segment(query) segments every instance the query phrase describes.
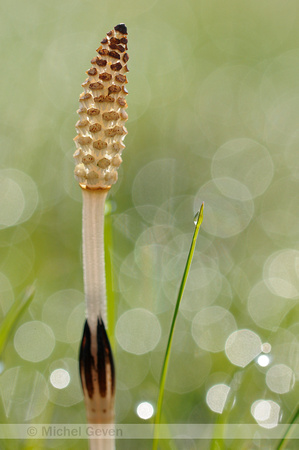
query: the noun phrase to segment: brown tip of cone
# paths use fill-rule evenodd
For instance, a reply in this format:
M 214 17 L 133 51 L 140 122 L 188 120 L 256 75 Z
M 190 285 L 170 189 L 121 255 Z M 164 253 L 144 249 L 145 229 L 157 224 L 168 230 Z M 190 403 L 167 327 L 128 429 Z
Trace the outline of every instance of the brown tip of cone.
M 122 34 L 127 34 L 127 28 L 125 24 L 123 23 L 121 23 L 114 27 L 114 30 L 120 32 Z

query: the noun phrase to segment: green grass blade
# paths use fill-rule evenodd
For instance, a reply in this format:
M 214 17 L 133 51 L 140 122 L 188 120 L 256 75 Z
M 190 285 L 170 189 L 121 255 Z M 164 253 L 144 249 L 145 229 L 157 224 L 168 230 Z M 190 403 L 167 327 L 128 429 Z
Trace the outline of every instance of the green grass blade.
M 3 320 L 0 329 L 0 355 L 3 351 L 10 334 L 19 318 L 30 304 L 35 294 L 35 286 L 29 286 L 25 291 L 21 299 L 14 302 L 7 314 Z
M 169 334 L 168 341 L 165 354 L 161 373 L 158 399 L 157 403 L 157 407 L 154 424 L 154 429 L 153 450 L 158 450 L 159 430 L 159 426 L 161 417 L 162 405 L 163 401 L 164 391 L 168 368 L 174 332 L 175 325 L 181 301 L 184 291 L 187 279 L 190 269 L 195 248 L 197 238 L 199 231 L 201 225 L 203 220 L 203 210 L 204 204 L 202 204 L 200 210 L 195 217 L 195 228 L 189 252 L 183 275 L 179 290 L 174 312 Z
M 277 450 L 281 450 L 285 449 L 289 439 L 290 434 L 291 436 L 291 431 L 292 427 L 297 421 L 299 418 L 299 408 L 297 408 L 294 413 L 291 420 L 289 425 L 283 437 L 279 443 L 277 447 Z

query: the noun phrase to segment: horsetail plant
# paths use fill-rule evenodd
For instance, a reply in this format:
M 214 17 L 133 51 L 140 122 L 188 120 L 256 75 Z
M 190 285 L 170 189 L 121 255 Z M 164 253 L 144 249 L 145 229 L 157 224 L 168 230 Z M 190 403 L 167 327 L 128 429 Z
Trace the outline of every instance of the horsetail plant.
M 128 117 L 126 110 L 127 106 L 126 99 L 127 91 L 125 87 L 127 80 L 126 76 L 128 56 L 127 49 L 127 27 L 123 24 L 119 24 L 106 35 L 97 51 L 98 55 L 91 60 L 92 67 L 86 72 L 88 76 L 82 85 L 84 91 L 80 96 L 79 120 L 76 124 L 77 135 L 74 139 L 76 146 L 74 156 L 76 164 L 74 174 L 83 192 L 83 219 L 82 223 L 84 288 L 86 305 L 86 318 L 79 356 L 81 381 L 83 390 L 88 423 L 92 425 L 101 424 L 112 425 L 114 420 L 115 378 L 113 358 L 109 341 L 106 331 L 107 324 L 106 311 L 106 287 L 104 253 L 104 210 L 106 197 L 112 185 L 116 183 L 118 176 L 118 169 L 122 161 L 121 155 L 124 148 L 123 140 L 127 132 L 124 124 Z M 91 440 L 90 449 L 110 450 L 115 448 L 114 439 Z

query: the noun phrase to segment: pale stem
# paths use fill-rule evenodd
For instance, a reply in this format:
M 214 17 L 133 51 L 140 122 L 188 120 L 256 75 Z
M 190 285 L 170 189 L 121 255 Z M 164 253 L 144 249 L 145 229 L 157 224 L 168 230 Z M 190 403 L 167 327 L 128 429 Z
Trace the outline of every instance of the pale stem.
M 115 441 L 114 437 L 109 438 L 107 437 L 107 438 L 99 439 L 94 439 L 90 438 L 89 441 L 89 449 L 92 450 L 115 450 Z M 96 433 L 98 432 L 98 436 L 100 436 L 100 433 L 105 433 L 108 437 L 110 431 L 113 436 L 114 431 L 114 427 L 112 428 L 98 427 L 93 428 L 89 427 L 90 433 L 94 433 L 95 437 L 97 435 Z
M 105 271 L 104 248 L 104 217 L 105 201 L 108 191 L 100 189 L 96 190 L 83 190 L 83 226 L 82 230 L 83 234 L 83 261 L 84 283 L 86 306 L 86 316 L 92 335 L 96 330 L 98 317 L 102 317 L 105 327 L 107 327 L 106 318 L 106 286 Z

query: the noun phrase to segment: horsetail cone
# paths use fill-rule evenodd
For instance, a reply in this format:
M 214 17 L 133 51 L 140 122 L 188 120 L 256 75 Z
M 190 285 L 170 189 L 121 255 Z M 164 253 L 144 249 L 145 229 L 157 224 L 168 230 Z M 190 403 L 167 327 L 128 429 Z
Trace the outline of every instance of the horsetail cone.
M 118 169 L 122 161 L 121 155 L 124 148 L 123 141 L 127 131 L 124 125 L 128 117 L 126 110 L 127 106 L 126 97 L 128 93 L 126 89 L 127 79 L 126 75 L 128 71 L 127 64 L 129 57 L 127 51 L 127 27 L 123 24 L 119 24 L 106 35 L 97 51 L 98 55 L 91 60 L 91 68 L 85 72 L 88 76 L 82 84 L 84 90 L 79 97 L 80 106 L 78 110 L 79 118 L 76 124 L 77 135 L 74 139 L 77 148 L 73 156 L 76 162 L 75 177 L 83 188 L 90 189 L 109 189 L 118 180 Z
M 124 125 L 128 117 L 126 111 L 127 62 L 129 58 L 127 52 L 127 30 L 125 24 L 119 24 L 102 40 L 96 57 L 91 60 L 92 67 L 86 72 L 88 77 L 82 85 L 84 91 L 80 96 L 79 120 L 76 124 L 77 135 L 74 139 L 77 148 L 74 154 L 76 165 L 74 173 L 83 193 L 83 219 L 82 223 L 83 245 L 83 267 L 86 310 L 86 318 L 80 350 L 80 373 L 87 415 L 87 419 L 90 424 L 114 424 L 115 379 L 113 358 L 106 330 L 107 323 L 106 312 L 106 287 L 104 253 L 104 210 L 107 193 L 118 177 L 118 169 L 122 161 L 121 155 L 124 148 L 123 141 L 127 131 Z M 114 450 L 114 439 L 94 440 L 90 439 L 90 449 Z

